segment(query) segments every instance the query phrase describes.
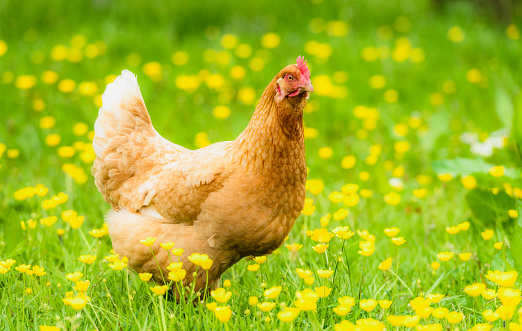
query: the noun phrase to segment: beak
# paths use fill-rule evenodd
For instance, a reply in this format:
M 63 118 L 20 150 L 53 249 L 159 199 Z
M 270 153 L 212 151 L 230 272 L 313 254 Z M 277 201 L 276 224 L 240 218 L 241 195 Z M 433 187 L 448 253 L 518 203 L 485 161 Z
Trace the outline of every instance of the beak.
M 311 81 L 308 81 L 307 83 L 301 86 L 301 89 L 304 91 L 312 93 L 314 92 L 314 89 L 311 83 Z

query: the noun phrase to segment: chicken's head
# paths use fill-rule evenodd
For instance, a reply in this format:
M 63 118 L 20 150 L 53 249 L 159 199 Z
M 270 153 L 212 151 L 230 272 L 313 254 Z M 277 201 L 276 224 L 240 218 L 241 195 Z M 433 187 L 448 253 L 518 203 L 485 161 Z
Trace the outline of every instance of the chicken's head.
M 301 95 L 307 98 L 309 97 L 309 93 L 313 92 L 313 87 L 310 80 L 310 72 L 303 57 L 297 57 L 297 64 L 285 67 L 278 75 L 276 81 L 276 100 L 280 101 L 286 98 L 292 98 Z

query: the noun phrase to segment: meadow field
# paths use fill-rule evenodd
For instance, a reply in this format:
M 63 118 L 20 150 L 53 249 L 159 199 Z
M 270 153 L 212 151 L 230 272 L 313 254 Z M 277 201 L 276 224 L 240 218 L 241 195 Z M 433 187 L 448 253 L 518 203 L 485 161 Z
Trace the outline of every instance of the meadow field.
M 0 2 L 0 330 L 406 330 L 522 330 L 522 203 L 522 112 L 521 21 L 500 19 L 467 1 L 455 1 L 439 8 L 429 1 L 208 1 L 197 2 L 111 1 L 7 1 Z M 225 272 L 217 290 L 197 304 L 179 304 L 152 283 L 128 269 L 124 257 L 114 255 L 103 218 L 109 207 L 95 187 L 90 168 L 95 157 L 92 147 L 93 127 L 105 87 L 125 68 L 136 74 L 154 126 L 163 137 L 191 149 L 234 138 L 245 128 L 265 87 L 284 66 L 294 63 L 299 54 L 308 60 L 314 89 L 304 114 L 308 176 L 306 205 L 285 243 L 270 256 L 243 260 Z M 191 292 L 189 300 L 196 300 L 202 294 Z

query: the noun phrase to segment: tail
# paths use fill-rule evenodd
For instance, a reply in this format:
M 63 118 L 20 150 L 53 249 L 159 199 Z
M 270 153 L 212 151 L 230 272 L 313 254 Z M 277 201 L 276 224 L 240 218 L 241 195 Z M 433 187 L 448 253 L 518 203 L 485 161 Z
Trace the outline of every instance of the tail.
M 153 127 L 137 82 L 136 76 L 128 70 L 123 70 L 120 76 L 117 77 L 114 82 L 108 85 L 102 96 L 102 100 L 103 104 L 99 111 L 98 117 L 94 126 L 95 136 L 93 142 L 93 147 L 97 158 L 103 158 L 114 149 L 117 148 L 118 141 L 126 139 L 118 139 L 137 131 L 145 131 L 146 134 L 154 135 L 155 131 Z

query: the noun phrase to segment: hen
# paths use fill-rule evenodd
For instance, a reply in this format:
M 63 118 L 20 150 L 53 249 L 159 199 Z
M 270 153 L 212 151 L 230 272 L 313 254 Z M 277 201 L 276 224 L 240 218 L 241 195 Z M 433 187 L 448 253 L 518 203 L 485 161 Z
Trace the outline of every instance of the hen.
M 160 243 L 175 242 L 175 247 L 185 249 L 180 259 L 186 272 L 185 286 L 194 280 L 193 272 L 198 271 L 195 281 L 195 291 L 210 287 L 217 282 L 224 271 L 244 257 L 265 255 L 270 253 L 281 245 L 301 212 L 305 197 L 306 169 L 302 114 L 312 89 L 310 73 L 303 58 L 298 57 L 297 64 L 287 66 L 275 76 L 265 90 L 246 129 L 233 141 L 219 142 L 197 150 L 190 150 L 170 142 L 159 135 L 153 127 L 134 74 L 126 70 L 112 83 L 108 85 L 102 97 L 103 104 L 95 124 L 95 137 L 93 143 L 96 158 L 92 170 L 98 190 L 112 207 L 106 218 L 114 252 L 128 258 L 129 267 L 138 272 L 150 272 L 157 283 L 165 283 L 168 275 L 169 256 L 166 250 L 160 248 Z M 193 253 L 207 254 L 213 262 L 208 272 L 197 267 L 187 258 Z M 158 237 L 151 249 L 139 242 L 146 237 Z

